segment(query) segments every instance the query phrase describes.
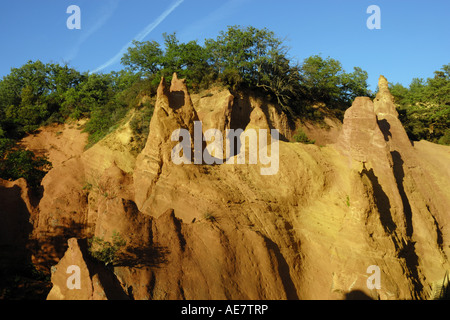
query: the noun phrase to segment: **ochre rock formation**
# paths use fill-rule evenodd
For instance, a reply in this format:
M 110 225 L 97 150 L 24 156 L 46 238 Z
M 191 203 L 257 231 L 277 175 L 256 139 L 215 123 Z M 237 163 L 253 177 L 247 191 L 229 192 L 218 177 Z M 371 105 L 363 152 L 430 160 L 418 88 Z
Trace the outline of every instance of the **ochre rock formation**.
M 385 77 L 380 77 L 379 92 L 374 100 L 360 96 L 345 113 L 343 125 L 333 127 L 333 143 L 322 146 L 288 142 L 295 130 L 280 109 L 254 96 L 243 96 L 216 89 L 207 94 L 190 95 L 184 81 L 174 75 L 169 88 L 162 79 L 158 91 L 147 143 L 136 159 L 129 151 L 127 123 L 90 149 L 55 166 L 43 180 L 43 197 L 36 206 L 33 222 L 33 236 L 41 242 L 46 254 L 34 253 L 35 260 L 46 259 L 57 267 L 52 276 L 53 287 L 48 299 L 100 299 L 109 298 L 154 299 L 341 299 L 353 297 L 359 292 L 375 299 L 414 299 L 427 298 L 433 283 L 442 279 L 449 267 L 448 209 L 450 205 L 450 153 L 449 148 L 422 141 L 412 144 L 401 125 Z M 224 133 L 226 129 L 280 129 L 279 168 L 274 175 L 261 175 L 262 164 L 174 164 L 170 155 L 177 142 L 170 139 L 174 130 L 185 128 L 190 134 L 189 143 L 194 151 L 194 121 L 202 121 L 203 131 L 214 128 Z M 116 232 L 127 242 L 113 265 L 92 267 L 80 244 L 92 235 L 111 242 Z M 77 293 L 67 289 L 67 267 L 73 263 L 90 272 L 82 276 L 86 291 Z M 373 290 L 367 286 L 369 266 L 379 266 L 381 287 Z
M 75 238 L 68 239 L 68 248 L 58 265 L 53 267 L 51 277 L 53 286 L 47 297 L 48 300 L 120 300 L 129 299 L 128 295 L 124 292 L 115 275 L 109 270 L 95 262 L 90 261 L 85 241 L 78 240 Z

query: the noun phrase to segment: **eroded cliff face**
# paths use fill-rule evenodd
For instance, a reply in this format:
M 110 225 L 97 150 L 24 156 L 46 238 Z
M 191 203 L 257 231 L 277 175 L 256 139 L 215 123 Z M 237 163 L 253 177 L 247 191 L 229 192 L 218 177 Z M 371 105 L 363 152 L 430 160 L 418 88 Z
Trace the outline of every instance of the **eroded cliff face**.
M 119 136 L 110 135 L 100 144 L 52 169 L 43 181 L 44 194 L 36 208 L 33 236 L 40 241 L 42 250 L 34 251 L 35 262 L 58 262 L 52 280 L 54 287 L 49 298 L 55 299 L 100 298 L 165 299 L 343 299 L 358 291 L 374 299 L 404 299 L 427 298 L 433 282 L 441 280 L 449 267 L 448 210 L 450 203 L 450 148 L 425 142 L 411 144 L 399 120 L 384 77 L 380 77 L 380 90 L 374 101 L 358 97 L 347 111 L 336 143 L 323 146 L 287 142 L 295 130 L 281 111 L 255 98 L 235 97 L 226 91 L 218 91 L 208 96 L 191 98 L 184 81 L 174 76 L 170 88 L 162 81 L 159 88 L 147 144 L 136 160 L 127 151 L 126 122 Z M 280 129 L 278 170 L 273 175 L 261 175 L 261 169 L 268 166 L 259 161 L 255 164 L 175 164 L 171 157 L 173 148 L 180 142 L 171 140 L 173 130 L 186 129 L 190 134 L 188 143 L 194 151 L 195 121 L 201 121 L 203 131 L 213 128 L 225 133 L 227 129 Z M 113 267 L 90 266 L 89 256 L 82 253 L 81 239 L 96 236 L 111 241 L 114 233 L 119 233 L 127 243 Z M 69 265 L 80 265 L 88 290 L 82 293 L 67 289 L 65 269 Z M 368 267 L 376 265 L 381 271 L 381 288 L 368 289 Z M 115 146 L 110 153 L 101 153 L 109 146 Z M 73 237 L 67 250 L 67 239 Z M 268 150 L 277 150 L 269 143 Z

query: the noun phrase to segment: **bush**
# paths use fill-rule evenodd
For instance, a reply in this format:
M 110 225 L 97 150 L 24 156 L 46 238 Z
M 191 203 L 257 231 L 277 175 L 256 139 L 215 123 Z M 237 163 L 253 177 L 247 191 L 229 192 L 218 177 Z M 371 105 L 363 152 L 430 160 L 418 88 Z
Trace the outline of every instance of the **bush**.
M 96 259 L 104 263 L 107 265 L 111 264 L 115 262 L 117 257 L 117 253 L 122 247 L 126 245 L 126 240 L 122 239 L 118 232 L 113 232 L 112 238 L 113 242 L 106 241 L 102 238 L 94 236 L 87 241 L 89 246 L 88 250 L 91 256 Z
M 0 139 L 0 178 L 7 180 L 16 180 L 23 177 L 31 187 L 35 188 L 39 186 L 46 173 L 53 167 L 46 157 L 36 157 L 34 153 L 28 150 L 25 150 L 16 146 L 14 141 L 6 139 Z
M 315 142 L 315 140 L 310 140 L 307 136 L 305 132 L 300 128 L 296 131 L 298 132 L 293 136 L 294 141 L 297 142 L 308 144 L 314 144 Z
M 390 90 L 395 99 L 398 108 L 399 118 L 403 124 L 408 135 L 411 140 L 426 140 L 437 143 L 448 144 L 448 132 L 450 129 L 450 64 L 444 66 L 439 70 L 434 72 L 434 77 L 426 79 L 414 78 L 408 89 L 400 84 L 390 84 Z
M 443 137 L 449 129 L 450 125 L 450 106 L 433 106 L 427 107 L 416 105 L 411 106 L 402 106 L 398 108 L 399 118 L 403 125 L 410 139 L 415 141 L 426 140 L 436 143 L 440 143 L 441 137 L 445 141 Z
M 450 129 L 448 129 L 445 133 L 438 141 L 439 144 L 446 145 L 450 146 Z
M 91 147 L 93 145 L 103 138 L 113 130 L 115 125 L 119 124 L 119 121 L 123 119 L 126 114 L 128 110 L 126 106 L 122 102 L 113 100 L 106 104 L 93 110 L 91 113 L 91 117 L 86 124 L 84 131 L 89 133 L 87 148 Z
M 133 118 L 130 122 L 130 127 L 133 133 L 133 140 L 135 141 L 135 145 L 132 150 L 137 154 L 139 154 L 145 146 L 148 137 L 149 131 L 149 126 L 154 110 L 154 106 L 153 101 L 144 102 L 141 108 L 137 110 Z
M 212 213 L 208 212 L 206 212 L 203 217 L 206 220 L 210 222 L 216 222 L 216 219 Z

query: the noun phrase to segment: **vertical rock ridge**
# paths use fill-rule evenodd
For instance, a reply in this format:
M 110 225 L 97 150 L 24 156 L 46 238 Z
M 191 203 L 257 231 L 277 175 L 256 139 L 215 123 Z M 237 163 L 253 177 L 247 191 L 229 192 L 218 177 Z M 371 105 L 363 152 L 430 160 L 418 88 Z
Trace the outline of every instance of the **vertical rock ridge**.
M 186 129 L 189 131 L 191 140 L 191 150 L 193 150 L 194 122 L 198 120 L 197 114 L 194 108 L 184 80 L 180 80 L 174 72 L 171 83 L 170 88 L 167 87 L 163 77 L 157 90 L 157 97 L 154 112 L 150 124 L 150 131 L 145 147 L 136 159 L 136 167 L 134 173 L 135 197 L 136 203 L 139 209 L 145 213 L 150 213 L 149 208 L 152 201 L 152 191 L 160 176 L 163 172 L 163 165 L 171 165 L 171 151 L 178 141 L 171 141 L 171 136 L 174 131 L 178 129 Z

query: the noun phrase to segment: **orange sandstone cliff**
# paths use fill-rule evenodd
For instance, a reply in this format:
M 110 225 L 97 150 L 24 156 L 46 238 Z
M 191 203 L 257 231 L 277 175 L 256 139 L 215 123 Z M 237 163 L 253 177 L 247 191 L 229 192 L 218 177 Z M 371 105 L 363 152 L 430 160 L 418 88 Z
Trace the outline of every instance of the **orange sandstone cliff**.
M 42 182 L 42 197 L 32 202 L 27 196 L 26 181 L 0 182 L 0 202 L 6 210 L 1 217 L 14 227 L 0 226 L 15 231 L 17 221 L 28 221 L 32 242 L 31 250 L 34 263 L 51 268 L 52 287 L 47 299 L 344 299 L 356 292 L 374 299 L 426 299 L 449 268 L 450 174 L 450 148 L 423 141 L 411 143 L 400 122 L 385 78 L 381 75 L 376 99 L 359 97 L 345 113 L 343 123 L 330 143 L 322 146 L 288 142 L 295 130 L 280 109 L 254 97 L 233 96 L 228 90 L 217 90 L 206 96 L 190 95 L 184 82 L 175 75 L 169 87 L 161 80 L 147 143 L 136 159 L 131 152 L 128 122 L 87 151 L 67 152 L 66 158 L 60 156 Z M 202 121 L 203 132 L 212 127 L 224 133 L 228 129 L 279 129 L 279 169 L 274 175 L 261 175 L 262 164 L 173 164 L 170 152 L 178 142 L 170 140 L 174 130 L 184 128 L 194 137 L 194 121 Z M 119 234 L 127 242 L 113 264 L 106 266 L 90 259 L 86 239 L 94 236 L 111 242 L 114 234 Z M 70 289 L 67 285 L 67 267 L 80 266 L 82 289 Z M 369 266 L 379 266 L 381 287 L 372 289 L 367 286 Z M 1 232 L 2 242 L 9 243 L 17 236 L 23 241 L 26 234 Z M 85 141 L 85 134 L 81 134 L 74 144 Z

